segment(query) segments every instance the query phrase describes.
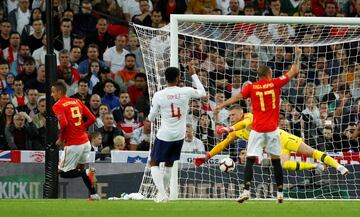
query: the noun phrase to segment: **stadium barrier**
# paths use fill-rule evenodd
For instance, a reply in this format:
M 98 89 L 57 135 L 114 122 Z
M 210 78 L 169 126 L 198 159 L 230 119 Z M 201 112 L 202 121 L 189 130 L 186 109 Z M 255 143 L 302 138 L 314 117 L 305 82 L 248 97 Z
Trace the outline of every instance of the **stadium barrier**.
M 29 151 L 11 150 L 4 151 L 0 150 L 0 162 L 25 163 L 45 163 L 45 151 Z M 111 151 L 111 163 L 146 163 L 149 155 L 147 151 Z M 356 164 L 360 164 L 360 152 L 339 152 L 337 153 L 327 153 L 331 156 L 337 160 L 341 164 L 345 165 L 349 164 L 353 165 Z M 198 156 L 198 154 L 182 153 L 180 160 L 181 163 L 192 163 L 194 158 Z M 291 154 L 291 160 L 311 162 L 315 162 L 313 159 L 299 154 Z M 227 155 L 216 155 L 206 163 L 211 164 L 218 164 L 222 158 L 227 157 Z M 98 155 L 94 152 L 90 152 L 88 163 L 95 163 Z M 260 160 L 259 158 L 258 163 L 267 156 L 265 155 Z M 59 151 L 59 155 L 61 155 L 62 151 Z
M 27 199 L 43 198 L 44 172 L 44 163 L 45 153 L 42 151 L 0 151 L 1 166 L 0 175 L 0 199 L 8 198 Z M 140 186 L 147 160 L 148 152 L 121 151 L 119 152 L 111 152 L 112 162 L 102 162 L 95 161 L 95 153 L 93 153 L 89 163 L 96 168 L 96 172 L 98 181 L 97 187 L 98 192 L 103 198 L 114 197 L 118 197 L 124 192 L 130 193 L 137 192 Z M 346 181 L 339 177 L 336 171 L 330 168 L 329 171 L 321 175 L 314 175 L 312 171 L 284 171 L 288 178 L 284 179 L 285 184 L 284 186 L 287 196 L 293 198 L 339 198 L 337 199 L 356 198 L 360 193 L 360 189 L 357 183 L 346 185 Z M 234 184 L 234 182 L 227 182 L 230 184 L 224 184 L 223 178 L 230 179 L 237 179 L 237 177 L 242 177 L 243 169 L 243 165 L 238 165 L 235 171 L 231 173 L 219 175 L 221 172 L 218 168 L 218 163 L 223 156 L 219 156 L 210 161 L 210 167 L 203 167 L 204 174 L 213 173 L 214 180 L 208 181 L 204 180 L 201 173 L 197 173 L 195 169 L 180 170 L 181 173 L 187 174 L 188 179 L 193 180 L 192 182 L 184 182 L 179 184 L 179 192 L 183 198 L 198 198 L 200 194 L 204 198 L 224 198 L 233 199 L 236 192 L 240 191 L 243 186 Z M 275 181 L 271 178 L 272 171 L 269 167 L 262 165 L 256 165 L 254 179 L 257 184 L 252 186 L 253 192 L 253 197 L 262 198 L 268 198 L 272 196 Z M 87 198 L 87 191 L 80 177 L 72 180 L 59 178 L 59 198 Z M 348 180 L 360 180 L 360 174 L 353 171 L 360 171 L 360 154 L 356 152 L 342 153 L 332 154 L 338 161 L 344 164 L 352 164 Z M 196 154 L 182 154 L 180 165 L 184 163 L 191 163 Z M 311 159 L 305 159 L 300 156 L 293 155 L 292 158 L 310 161 Z M 243 180 L 238 180 L 240 184 Z

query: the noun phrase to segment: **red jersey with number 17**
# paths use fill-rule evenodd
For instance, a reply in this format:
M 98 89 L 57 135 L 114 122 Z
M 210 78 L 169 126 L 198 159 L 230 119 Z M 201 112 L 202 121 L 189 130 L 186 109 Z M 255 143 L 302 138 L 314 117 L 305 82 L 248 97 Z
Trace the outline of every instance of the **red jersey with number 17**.
M 258 132 L 270 132 L 274 131 L 278 128 L 279 122 L 280 99 L 281 89 L 289 80 L 288 73 L 282 76 L 271 80 L 263 79 L 253 83 L 246 86 L 240 94 L 242 95 L 244 99 L 251 97 L 252 110 L 253 112 L 253 120 L 252 129 Z
M 59 99 L 53 106 L 52 108 L 58 120 L 59 125 L 60 129 L 59 137 L 60 141 L 65 141 L 65 146 L 76 145 L 80 145 L 85 143 L 89 141 L 88 136 L 85 130 L 87 128 L 95 122 L 96 118 L 86 106 L 79 99 L 71 98 L 64 96 Z M 83 117 L 86 117 L 87 122 L 83 123 Z

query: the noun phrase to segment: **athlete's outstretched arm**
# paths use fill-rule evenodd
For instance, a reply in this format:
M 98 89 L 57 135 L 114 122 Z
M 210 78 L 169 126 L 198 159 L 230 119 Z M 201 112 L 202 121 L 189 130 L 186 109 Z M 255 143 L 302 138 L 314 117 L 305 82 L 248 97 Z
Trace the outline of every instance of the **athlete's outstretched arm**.
M 209 159 L 218 154 L 232 143 L 236 138 L 235 132 L 231 133 L 224 139 L 224 140 L 219 143 L 203 156 L 204 157 L 199 157 L 194 159 L 194 164 L 197 166 L 199 166 L 206 162 Z
M 193 97 L 199 98 L 204 97 L 206 96 L 206 92 L 204 87 L 203 86 L 201 82 L 196 74 L 194 74 L 190 77 L 192 77 L 194 84 L 195 82 L 195 86 L 196 88 L 195 93 Z
M 191 75 L 191 77 L 193 81 L 193 85 L 197 88 L 195 89 L 191 89 L 191 93 L 190 91 L 191 97 L 198 98 L 204 97 L 206 96 L 206 92 L 204 87 L 203 86 L 196 73 L 195 67 L 192 65 L 187 72 L 190 77 Z
M 295 55 L 294 62 L 291 68 L 288 73 L 289 80 L 290 80 L 294 77 L 297 76 L 298 73 L 300 68 L 300 60 L 302 52 L 302 49 L 298 47 L 296 47 L 295 50 Z
M 220 135 L 227 133 L 234 132 L 232 131 L 237 131 L 243 129 L 252 125 L 252 117 L 245 117 L 244 119 L 238 122 L 232 126 L 228 127 L 222 126 L 217 126 L 216 129 L 216 133 Z
M 241 100 L 242 98 L 243 100 L 243 95 L 240 93 L 236 95 L 231 97 L 221 104 L 216 106 L 213 112 L 214 115 L 218 114 L 220 111 L 222 109 L 227 106 L 231 105 Z

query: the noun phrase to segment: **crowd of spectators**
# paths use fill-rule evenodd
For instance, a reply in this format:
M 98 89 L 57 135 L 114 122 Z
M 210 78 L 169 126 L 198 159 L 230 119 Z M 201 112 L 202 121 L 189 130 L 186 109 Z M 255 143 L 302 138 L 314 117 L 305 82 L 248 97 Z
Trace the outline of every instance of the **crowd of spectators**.
M 146 119 L 150 107 L 146 73 L 138 39 L 130 23 L 159 28 L 168 24 L 171 14 L 220 14 L 229 16 L 234 15 L 356 17 L 360 17 L 360 0 L 175 0 L 53 0 L 54 24 L 54 36 L 53 43 L 57 60 L 56 76 L 67 84 L 67 95 L 81 99 L 90 109 L 97 118 L 96 123 L 88 129 L 94 151 L 108 153 L 112 150 L 149 150 L 151 123 Z M 357 125 L 360 109 L 360 54 L 360 42 L 356 42 L 317 47 L 303 47 L 302 66 L 298 78 L 290 82 L 282 94 L 280 127 L 302 138 L 310 145 L 324 151 L 359 151 L 359 141 L 350 140 L 350 135 Z M 43 150 L 45 143 L 45 58 L 47 43 L 45 23 L 46 0 L 3 0 L 0 6 L 0 149 Z M 236 120 L 228 109 L 223 109 L 217 117 L 213 117 L 212 111 L 217 104 L 237 93 L 249 82 L 255 81 L 257 68 L 260 64 L 266 64 L 273 69 L 274 76 L 281 76 L 292 62 L 292 48 L 284 46 L 270 48 L 248 45 L 240 45 L 212 43 L 203 39 L 186 37 L 179 40 L 179 68 L 184 72 L 183 79 L 187 85 L 187 70 L 195 70 L 209 94 L 201 100 L 191 100 L 185 143 L 183 152 L 200 153 L 210 150 L 220 139 L 214 131 L 216 124 L 232 125 Z M 268 26 L 266 34 L 274 42 L 290 42 L 292 37 L 302 30 L 291 25 L 281 26 Z M 249 37 L 257 38 L 256 26 L 248 25 Z M 236 152 L 243 154 L 246 143 L 238 140 Z M 251 111 L 248 100 L 241 102 L 245 112 Z M 346 34 L 346 30 L 336 29 L 325 34 Z M 310 31 L 312 35 L 304 34 L 303 38 L 316 36 L 316 26 Z

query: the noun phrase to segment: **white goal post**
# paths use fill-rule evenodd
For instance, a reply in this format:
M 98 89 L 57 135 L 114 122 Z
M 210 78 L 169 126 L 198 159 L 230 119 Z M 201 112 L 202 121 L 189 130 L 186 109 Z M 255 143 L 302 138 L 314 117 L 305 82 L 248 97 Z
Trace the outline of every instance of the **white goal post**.
M 226 23 L 247 23 L 280 24 L 309 24 L 332 25 L 359 25 L 359 18 L 337 17 L 315 17 L 277 16 L 235 16 L 213 15 L 205 15 L 171 14 L 170 19 L 170 54 L 171 52 L 170 61 L 170 65 L 176 67 L 178 66 L 178 33 L 179 35 L 178 23 L 182 21 L 193 22 L 203 22 Z
M 303 137 L 305 142 L 315 148 L 328 153 L 349 169 L 351 174 L 347 177 L 340 176 L 332 167 L 326 173 L 318 174 L 313 171 L 284 171 L 285 197 L 297 199 L 360 199 L 360 193 L 360 147 L 356 149 L 354 141 L 349 140 L 346 133 L 351 132 L 354 122 L 351 118 L 355 118 L 354 109 L 360 110 L 359 98 L 360 94 L 360 18 L 316 17 L 251 16 L 196 15 L 172 15 L 170 19 L 170 24 L 160 29 L 134 25 L 143 55 L 149 88 L 150 102 L 155 92 L 165 87 L 164 70 L 170 66 L 180 67 L 184 85 L 192 85 L 186 76 L 187 67 L 192 64 L 196 65 L 198 75 L 208 91 L 208 98 L 192 102 L 189 117 L 194 136 L 203 142 L 206 152 L 223 138 L 214 134 L 211 110 L 217 102 L 219 95 L 231 96 L 240 90 L 246 83 L 257 79 L 253 72 L 260 63 L 273 67 L 274 76 L 282 74 L 292 61 L 292 49 L 296 46 L 304 48 L 300 75 L 286 86 L 282 98 L 282 113 L 284 120 L 280 121 L 281 127 L 298 136 Z M 192 160 L 200 153 L 183 153 L 180 162 L 175 162 L 170 188 L 170 199 L 213 199 L 236 198 L 242 189 L 243 169 L 240 158 L 240 152 L 244 149 L 242 141 L 237 141 L 212 161 L 199 168 L 194 167 Z M 259 198 L 273 198 L 274 184 L 271 166 L 265 155 L 255 167 L 251 196 Z M 149 199 L 155 196 L 156 190 L 152 181 L 149 167 L 146 167 L 139 192 Z M 221 159 L 230 156 L 240 162 L 233 173 L 223 173 L 219 170 L 218 163 Z M 352 94 L 349 101 L 340 106 L 338 96 L 343 91 L 346 95 L 350 90 Z M 208 129 L 205 134 L 200 119 L 207 114 L 210 119 Z M 314 162 L 312 158 L 294 154 L 291 159 L 299 161 Z M 308 98 L 313 98 L 317 112 L 308 111 Z M 159 125 L 159 121 L 152 126 L 152 144 Z M 224 119 L 219 122 L 225 125 L 231 124 L 224 110 Z M 246 100 L 242 105 L 247 112 L 252 110 Z M 221 60 L 224 72 L 219 79 L 218 74 Z M 326 137 L 326 130 L 331 130 L 332 140 Z M 218 80 L 227 80 L 224 84 Z M 331 98 L 334 91 L 335 99 Z M 339 140 L 334 140 L 336 134 Z M 328 76 L 326 82 L 324 76 Z

